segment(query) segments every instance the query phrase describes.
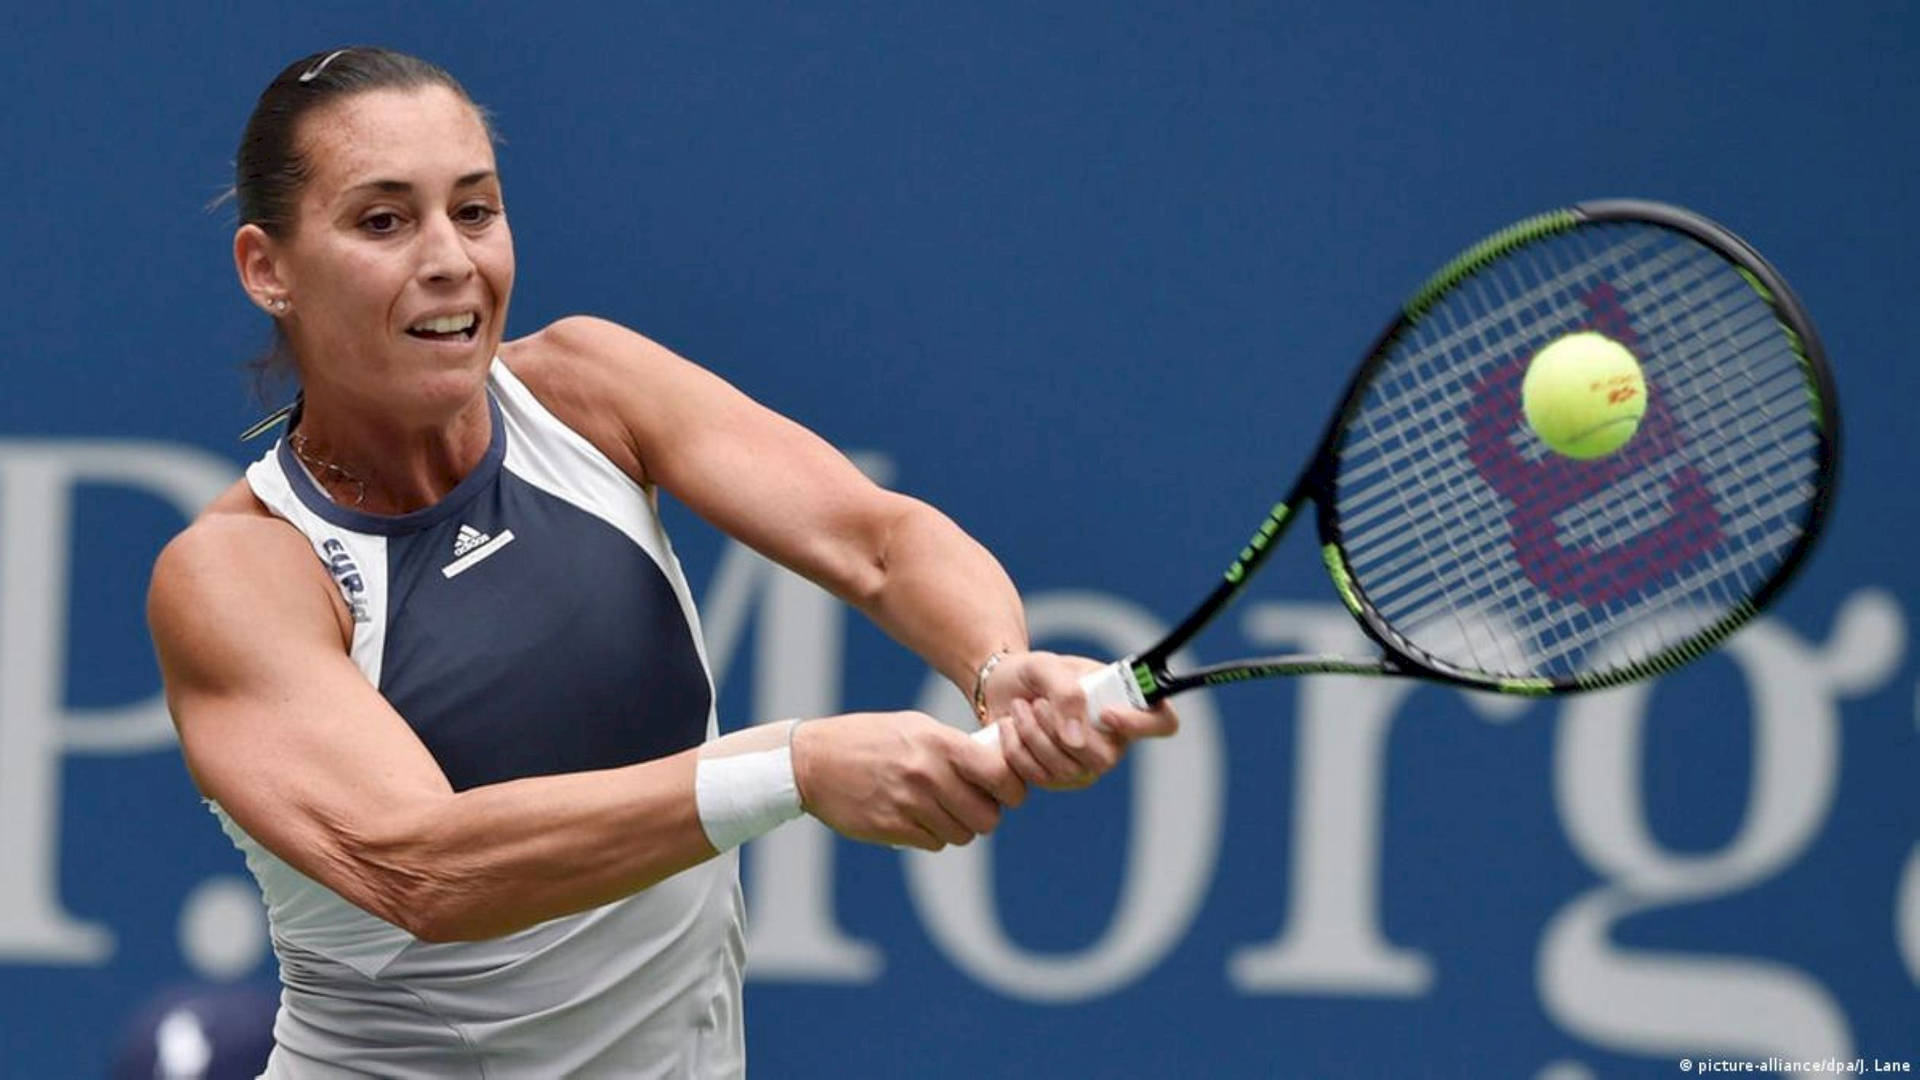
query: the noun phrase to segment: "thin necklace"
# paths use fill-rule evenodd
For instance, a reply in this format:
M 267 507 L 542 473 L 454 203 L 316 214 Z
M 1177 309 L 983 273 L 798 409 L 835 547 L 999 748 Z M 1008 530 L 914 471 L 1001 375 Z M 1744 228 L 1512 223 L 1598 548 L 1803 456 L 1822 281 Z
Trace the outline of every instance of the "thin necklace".
M 351 505 L 357 507 L 364 503 L 367 485 L 362 477 L 327 459 L 318 457 L 309 450 L 305 433 L 296 431 L 290 435 L 290 444 L 298 458 L 318 474 L 330 474 L 356 486 L 356 495 Z M 321 475 L 315 479 L 324 479 Z

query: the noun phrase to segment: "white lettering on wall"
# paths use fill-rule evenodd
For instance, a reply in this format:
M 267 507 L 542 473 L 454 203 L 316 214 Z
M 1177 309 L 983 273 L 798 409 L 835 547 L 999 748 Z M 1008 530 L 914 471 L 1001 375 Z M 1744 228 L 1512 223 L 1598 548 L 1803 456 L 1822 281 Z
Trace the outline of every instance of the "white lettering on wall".
M 774 564 L 737 542 L 727 543 L 701 610 L 704 635 L 715 686 L 723 684 L 759 600 L 751 699 L 756 722 L 834 714 L 841 710 L 847 609 L 836 598 L 805 579 Z M 750 884 L 747 924 L 752 979 L 830 983 L 865 983 L 879 979 L 885 959 L 877 945 L 851 937 L 838 923 L 834 891 L 835 834 L 808 816 L 745 845 L 742 857 Z M 884 456 L 855 454 L 854 463 L 877 482 L 886 483 L 893 469 Z
M 1418 684 L 1400 679 L 1309 677 L 1294 680 L 1298 704 L 1291 861 L 1285 923 L 1274 941 L 1237 948 L 1228 959 L 1228 981 L 1241 992 L 1255 994 L 1323 992 L 1342 995 L 1416 996 L 1426 993 L 1434 977 L 1432 960 L 1424 953 L 1391 944 L 1382 933 L 1380 915 L 1386 740 L 1398 708 Z M 1349 614 L 1337 605 L 1265 603 L 1247 607 L 1244 630 L 1256 650 L 1363 656 L 1375 650 Z
M 933 941 L 958 967 L 1007 996 L 1034 1002 L 1072 1003 L 1113 993 L 1138 980 L 1182 941 L 1212 878 L 1220 844 L 1224 798 L 1223 750 L 1216 709 L 1208 693 L 1194 691 L 1179 699 L 1182 728 L 1178 738 L 1140 742 L 1128 754 L 1133 780 L 1127 856 L 1117 905 L 1100 936 L 1086 948 L 1066 954 L 1040 954 L 1022 947 L 1007 936 L 994 900 L 992 837 L 936 854 L 909 851 L 904 857 L 910 896 Z M 1028 598 L 1030 630 L 1037 644 L 1055 636 L 1098 642 L 1111 655 L 1119 655 L 1157 639 L 1166 629 L 1140 608 L 1100 593 L 1048 593 Z M 931 676 L 918 706 L 960 726 L 973 726 L 964 704 L 942 679 Z M 1093 923 L 1102 917 L 1098 911 L 1060 912 L 1060 916 Z M 1174 666 L 1192 663 L 1191 656 L 1176 656 Z
M 229 461 L 187 446 L 133 441 L 0 440 L 0 868 L 0 958 L 48 964 L 97 965 L 106 963 L 115 945 L 109 928 L 78 919 L 64 909 L 57 894 L 61 805 L 60 774 L 65 756 L 74 753 L 131 753 L 172 745 L 173 734 L 162 694 L 113 708 L 69 709 L 65 703 L 73 492 L 79 484 L 133 487 L 162 497 L 190 517 L 234 480 L 237 470 Z
M 1725 898 L 1784 871 L 1823 835 L 1841 771 L 1841 701 L 1869 694 L 1893 675 L 1905 650 L 1903 614 L 1885 591 L 1862 588 L 1841 604 L 1826 640 L 1809 641 L 1775 620 L 1760 620 L 1723 649 L 1746 683 L 1754 754 L 1745 811 L 1733 838 L 1713 852 L 1667 850 L 1648 826 L 1641 746 L 1655 690 L 1640 685 L 1559 704 L 1553 763 L 1556 806 L 1572 848 L 1602 880 L 1554 914 L 1539 941 L 1537 988 L 1546 1013 L 1567 1033 L 1624 1055 L 1850 1056 L 1854 1037 L 1839 999 L 1812 975 L 1771 957 L 1764 939 L 1745 957 L 1616 944 L 1615 929 L 1633 915 Z M 0 962 L 100 966 L 115 954 L 113 930 L 67 911 L 58 892 L 63 768 L 71 755 L 170 751 L 173 735 L 160 694 L 105 709 L 66 705 L 70 593 L 75 492 L 82 485 L 112 485 L 152 493 L 189 517 L 235 479 L 232 463 L 190 446 L 109 440 L 0 440 Z M 1077 1002 L 1112 994 L 1141 980 L 1184 941 L 1217 868 L 1225 797 L 1222 731 L 1209 695 L 1182 697 L 1182 736 L 1135 749 L 1126 848 L 1114 910 L 1072 913 L 1101 928 L 1091 945 L 1065 953 L 1039 953 L 1009 939 L 994 901 L 991 841 L 936 856 L 903 856 L 910 900 L 936 946 L 979 982 L 1022 1001 Z M 1437 961 L 1385 937 L 1382 926 L 1386 752 L 1392 724 L 1412 684 L 1325 676 L 1296 682 L 1296 747 L 1285 915 L 1273 939 L 1240 947 L 1226 958 L 1226 981 L 1242 994 L 1416 996 L 1430 991 Z M 716 682 L 736 659 L 750 662 L 755 719 L 830 713 L 842 708 L 847 609 L 813 585 L 729 543 L 702 606 Z M 867 984 L 880 978 L 886 959 L 877 943 L 849 936 L 837 919 L 833 835 L 809 819 L 754 842 L 744 853 L 757 902 L 749 912 L 753 978 Z M 1119 653 L 1158 636 L 1159 622 L 1125 600 L 1103 594 L 1061 593 L 1029 598 L 1036 639 L 1069 635 Z M 1340 653 L 1368 647 L 1345 611 L 1333 604 L 1252 603 L 1241 626 L 1253 647 Z M 1892 947 L 1920 984 L 1920 845 L 1892 855 L 1906 861 L 1891 899 Z M 941 678 L 929 676 L 919 704 L 953 723 L 966 722 L 964 703 Z M 1511 719 L 1529 704 L 1484 696 L 1470 698 L 1485 717 Z M 884 458 L 868 457 L 867 472 L 888 472 Z M 741 657 L 751 623 L 756 649 Z
M 1634 914 L 1731 895 L 1780 871 L 1802 853 L 1826 819 L 1839 770 L 1839 698 L 1863 694 L 1890 677 L 1902 651 L 1902 620 L 1891 598 L 1876 590 L 1861 590 L 1842 606 L 1827 644 L 1807 642 L 1772 620 L 1755 623 L 1723 647 L 1749 684 L 1754 748 L 1747 809 L 1736 836 L 1719 851 L 1686 855 L 1663 849 L 1647 827 L 1640 750 L 1651 688 L 1643 684 L 1572 699 L 1562 711 L 1554 760 L 1556 800 L 1569 840 L 1605 883 L 1576 898 L 1553 917 L 1543 934 L 1537 971 L 1541 1001 L 1557 1024 L 1579 1037 L 1620 1052 L 1662 1057 L 1710 1052 L 1750 1058 L 1852 1056 L 1852 1039 L 1845 1016 L 1831 994 L 1814 977 L 1776 961 L 1616 946 L 1611 929 Z

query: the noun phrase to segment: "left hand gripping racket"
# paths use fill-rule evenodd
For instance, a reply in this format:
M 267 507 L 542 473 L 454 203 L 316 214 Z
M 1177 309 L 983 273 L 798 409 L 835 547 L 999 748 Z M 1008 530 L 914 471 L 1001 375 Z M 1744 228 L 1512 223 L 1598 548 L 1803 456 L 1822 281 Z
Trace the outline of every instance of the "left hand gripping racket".
M 1800 568 L 1827 519 L 1837 468 L 1839 415 L 1832 381 L 1813 325 L 1781 276 L 1733 233 L 1688 211 L 1650 201 L 1594 201 L 1517 222 L 1464 251 L 1415 292 L 1379 336 L 1354 375 L 1311 460 L 1199 605 L 1161 641 L 1083 678 L 1092 722 L 1108 704 L 1143 708 L 1183 690 L 1256 678 L 1323 673 L 1415 677 L 1508 694 L 1563 695 L 1657 676 L 1701 656 L 1757 615 Z M 1339 597 L 1380 651 L 1374 656 L 1295 655 L 1245 658 L 1183 672 L 1169 671 L 1168 659 L 1234 600 L 1310 501 L 1315 509 L 1321 555 Z M 1632 351 L 1643 371 L 1647 406 L 1633 439 L 1606 457 L 1578 461 L 1551 450 L 1529 427 L 1522 410 L 1521 383 L 1532 356 L 1549 343 L 1580 329 L 1598 331 Z M 997 727 L 975 736 L 997 742 Z

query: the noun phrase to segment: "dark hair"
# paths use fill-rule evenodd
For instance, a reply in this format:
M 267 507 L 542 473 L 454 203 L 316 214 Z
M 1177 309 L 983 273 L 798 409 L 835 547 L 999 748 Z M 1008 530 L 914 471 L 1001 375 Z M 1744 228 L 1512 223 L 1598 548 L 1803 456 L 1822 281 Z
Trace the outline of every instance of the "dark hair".
M 474 108 L 490 138 L 495 137 L 488 112 L 474 102 L 458 81 L 443 68 L 414 56 L 375 46 L 352 46 L 315 53 L 292 63 L 273 79 L 260 96 L 246 125 L 234 161 L 234 183 L 229 193 L 237 205 L 239 223 L 256 225 L 276 239 L 292 236 L 300 193 L 312 174 L 313 164 L 301 154 L 299 140 L 301 122 L 313 111 L 341 99 L 369 91 L 441 86 L 453 91 Z M 264 398 L 274 377 L 289 372 L 292 366 L 284 336 L 276 324 L 274 345 L 249 365 L 254 374 L 256 391 Z
M 233 192 L 241 224 L 256 224 L 275 238 L 291 235 L 299 193 L 311 175 L 312 165 L 298 151 L 299 123 L 313 110 L 351 95 L 376 90 L 444 86 L 472 105 L 472 99 L 454 77 L 439 66 L 410 55 L 374 46 L 352 46 L 313 54 L 288 65 L 263 91 L 246 125 L 235 159 Z M 487 113 L 475 104 L 476 111 L 492 136 Z

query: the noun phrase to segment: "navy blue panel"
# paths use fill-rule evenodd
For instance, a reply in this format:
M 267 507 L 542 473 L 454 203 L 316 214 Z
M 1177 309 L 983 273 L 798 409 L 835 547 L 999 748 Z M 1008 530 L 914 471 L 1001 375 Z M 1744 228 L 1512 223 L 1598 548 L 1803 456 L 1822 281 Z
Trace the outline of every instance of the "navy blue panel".
M 457 790 L 528 776 L 611 767 L 660 757 L 697 745 L 704 737 L 711 695 L 689 625 L 666 578 L 649 556 L 613 526 L 500 470 L 495 481 L 437 524 L 389 542 L 389 618 L 381 690 L 426 743 Z M 444 575 L 463 525 L 497 538 L 510 529 L 513 539 L 451 579 Z

